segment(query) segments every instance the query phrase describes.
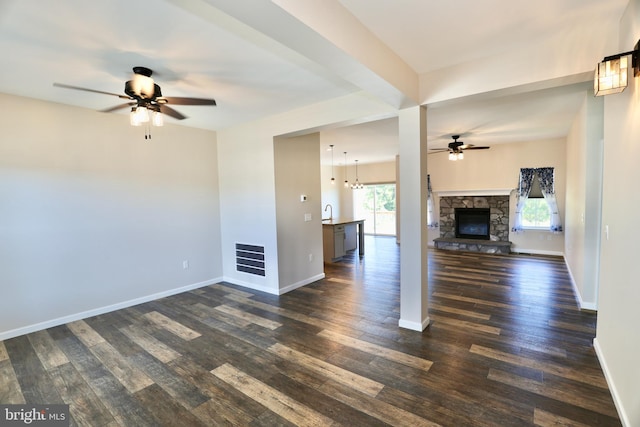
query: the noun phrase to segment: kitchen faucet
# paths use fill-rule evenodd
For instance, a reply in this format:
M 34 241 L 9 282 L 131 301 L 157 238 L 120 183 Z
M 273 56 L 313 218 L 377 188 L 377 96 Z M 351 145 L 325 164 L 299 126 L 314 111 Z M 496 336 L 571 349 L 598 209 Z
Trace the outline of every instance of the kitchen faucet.
M 332 206 L 331 204 L 327 204 L 324 209 L 324 212 L 326 212 L 328 207 L 329 209 L 330 207 L 330 217 L 327 219 L 332 220 Z

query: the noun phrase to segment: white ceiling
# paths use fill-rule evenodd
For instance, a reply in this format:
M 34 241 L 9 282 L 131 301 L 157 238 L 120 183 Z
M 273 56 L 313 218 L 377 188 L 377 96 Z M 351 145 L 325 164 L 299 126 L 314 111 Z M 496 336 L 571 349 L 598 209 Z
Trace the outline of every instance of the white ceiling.
M 56 82 L 121 94 L 134 66 L 150 67 L 165 96 L 214 97 L 218 107 L 174 107 L 189 117 L 178 124 L 216 130 L 362 90 L 293 48 L 301 24 L 268 0 L 113 0 L 107 1 L 61 0 L 46 2 L 35 0 L 0 0 L 0 50 L 5 52 L 0 70 L 0 92 L 100 110 L 122 103 L 120 98 L 53 87 Z M 543 39 L 566 45 L 567 51 L 588 49 L 579 40 L 592 40 L 595 33 L 608 31 L 619 19 L 628 0 L 539 0 L 535 2 L 496 0 L 461 0 L 439 1 L 409 0 L 339 0 L 354 16 L 419 74 L 452 66 L 464 64 L 490 57 L 494 58 L 539 46 Z M 573 86 L 506 96 L 480 96 L 428 106 L 428 138 L 433 147 L 445 146 L 452 134 L 461 133 L 469 144 L 486 145 L 565 136 L 584 95 L 584 87 Z M 349 161 L 358 157 L 362 163 L 393 159 L 397 151 L 397 122 L 392 118 L 380 122 L 322 131 L 322 144 L 335 144 L 338 153 L 349 152 Z M 275 40 L 271 35 L 276 31 L 282 36 Z M 330 161 L 330 154 L 324 153 L 323 160 Z M 310 37 L 309 50 L 315 47 Z
M 628 0 L 547 0 L 525 1 L 493 0 L 458 0 L 440 1 L 418 0 L 340 0 L 358 19 L 401 57 L 419 74 L 459 64 L 468 63 L 495 56 L 507 56 L 514 51 L 526 50 L 547 40 L 557 43 L 573 44 L 572 50 L 585 48 L 580 42 L 587 44 L 594 38 L 600 37 L 608 25 L 619 20 Z

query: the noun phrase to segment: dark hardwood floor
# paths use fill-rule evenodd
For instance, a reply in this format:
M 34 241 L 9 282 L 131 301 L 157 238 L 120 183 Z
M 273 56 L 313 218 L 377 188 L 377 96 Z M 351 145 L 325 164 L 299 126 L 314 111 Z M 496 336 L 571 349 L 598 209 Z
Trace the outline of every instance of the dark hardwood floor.
M 596 314 L 579 311 L 565 266 L 559 257 L 505 256 L 437 251 L 429 254 L 430 307 L 431 325 L 422 333 L 399 329 L 399 250 L 393 238 L 367 238 L 365 258 L 352 254 L 342 262 L 326 265 L 326 278 L 279 297 L 226 284 L 219 284 L 0 342 L 0 403 L 69 403 L 73 425 L 100 426 L 343 425 L 350 426 L 402 425 L 411 426 L 617 426 L 621 425 L 592 345 L 595 330 Z

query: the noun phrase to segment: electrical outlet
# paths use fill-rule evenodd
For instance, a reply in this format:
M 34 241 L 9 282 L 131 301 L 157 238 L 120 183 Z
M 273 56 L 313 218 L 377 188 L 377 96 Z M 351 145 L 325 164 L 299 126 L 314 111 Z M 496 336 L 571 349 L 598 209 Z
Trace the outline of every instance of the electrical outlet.
M 184 269 L 188 269 L 189 267 L 189 262 L 188 260 L 184 260 L 182 264 L 183 268 Z
M 312 214 L 310 213 L 305 213 L 304 217 L 304 221 L 307 222 L 312 220 Z
M 312 262 L 313 260 L 313 255 L 311 252 L 308 256 L 309 262 Z

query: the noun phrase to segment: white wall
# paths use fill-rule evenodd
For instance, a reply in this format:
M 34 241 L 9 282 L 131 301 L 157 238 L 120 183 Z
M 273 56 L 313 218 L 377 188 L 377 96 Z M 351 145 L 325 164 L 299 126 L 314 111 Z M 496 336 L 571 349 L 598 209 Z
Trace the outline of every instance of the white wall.
M 151 142 L 144 139 L 144 129 L 129 126 L 127 115 L 106 114 L 78 108 L 0 94 L 0 201 L 0 340 L 177 291 L 182 288 L 198 286 L 221 278 L 218 184 L 217 180 L 216 135 L 212 132 L 168 125 L 153 131 Z M 185 259 L 189 264 L 189 269 L 182 269 Z
M 603 229 L 601 250 L 600 281 L 598 301 L 598 319 L 595 346 L 623 422 L 628 427 L 640 425 L 640 370 L 637 365 L 640 358 L 640 334 L 637 329 L 640 322 L 640 287 L 638 283 L 638 267 L 636 262 L 640 232 L 637 222 L 637 213 L 640 208 L 640 199 L 637 195 L 636 183 L 640 181 L 640 169 L 637 164 L 640 157 L 640 79 L 631 77 L 628 88 L 620 94 L 606 96 L 604 102 L 604 170 L 602 219 Z M 631 0 L 621 22 L 620 43 L 616 53 L 631 50 L 640 37 L 640 0 Z M 608 226 L 608 238 L 604 231 Z
M 464 161 L 449 161 L 446 153 L 429 153 L 429 170 L 435 202 L 435 212 L 439 215 L 438 193 L 458 191 L 480 192 L 494 190 L 513 190 L 517 188 L 520 168 L 529 167 L 555 167 L 555 187 L 560 214 L 564 223 L 565 193 L 565 141 L 560 139 L 510 144 L 495 144 L 488 150 L 466 151 Z M 509 240 L 513 243 L 512 250 L 518 252 L 562 255 L 564 248 L 564 236 L 547 231 L 527 230 L 520 233 L 510 233 Z M 512 227 L 515 214 L 515 194 L 512 194 L 510 205 L 510 227 Z M 430 238 L 439 237 L 439 231 L 430 230 Z
M 324 277 L 322 230 L 321 215 L 320 168 L 319 135 L 315 133 L 310 135 L 287 138 L 281 137 L 274 140 L 277 228 L 279 285 L 279 293 L 284 293 Z M 306 196 L 306 201 L 301 201 L 301 195 Z

